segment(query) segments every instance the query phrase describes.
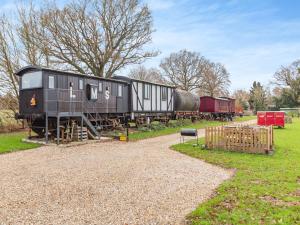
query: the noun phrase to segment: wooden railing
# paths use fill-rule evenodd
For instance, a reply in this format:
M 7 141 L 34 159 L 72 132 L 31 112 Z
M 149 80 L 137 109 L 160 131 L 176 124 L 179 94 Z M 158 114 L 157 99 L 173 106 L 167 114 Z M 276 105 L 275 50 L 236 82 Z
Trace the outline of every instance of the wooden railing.
M 273 136 L 273 126 L 268 127 L 248 126 L 223 126 L 221 127 L 207 127 L 205 130 L 205 144 L 208 149 L 221 149 L 225 150 L 252 153 L 270 153 L 273 149 L 273 145 L 274 141 Z

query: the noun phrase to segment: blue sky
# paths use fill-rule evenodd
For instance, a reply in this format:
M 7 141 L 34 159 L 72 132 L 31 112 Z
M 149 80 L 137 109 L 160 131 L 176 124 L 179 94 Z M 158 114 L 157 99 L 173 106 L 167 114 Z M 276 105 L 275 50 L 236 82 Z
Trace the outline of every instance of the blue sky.
M 281 65 L 286 65 L 299 58 L 300 52 L 300 16 L 299 12 L 300 6 L 300 1 L 244 0 L 218 0 L 214 1 L 210 0 L 173 0 L 146 0 L 153 12 L 156 31 L 153 38 L 153 45 L 163 52 L 158 58 L 152 60 L 146 64 L 155 66 L 159 64 L 160 58 L 166 56 L 170 53 L 185 48 L 192 51 L 197 51 L 211 60 L 223 63 L 231 74 L 232 89 L 249 88 L 254 80 L 260 81 L 267 85 L 271 80 L 274 73 Z
M 161 54 L 156 58 L 149 60 L 144 64 L 148 67 L 157 67 L 163 57 L 168 56 L 171 52 L 175 52 L 184 49 L 199 52 L 211 60 L 223 63 L 231 74 L 231 90 L 242 88 L 248 89 L 254 80 L 260 81 L 267 85 L 271 80 L 274 73 L 281 65 L 286 65 L 299 58 L 300 50 L 300 16 L 299 12 L 300 6 L 300 1 L 268 0 L 166 0 L 144 0 L 149 6 L 153 13 L 155 33 L 153 35 L 153 39 L 152 48 L 160 50 Z M 13 9 L 13 1 L 0 0 L 0 11 L 5 11 Z

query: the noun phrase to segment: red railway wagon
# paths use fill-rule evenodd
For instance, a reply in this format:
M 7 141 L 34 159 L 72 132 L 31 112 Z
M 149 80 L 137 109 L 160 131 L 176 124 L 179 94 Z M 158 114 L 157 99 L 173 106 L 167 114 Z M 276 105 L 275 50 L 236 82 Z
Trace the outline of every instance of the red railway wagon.
M 257 125 L 268 126 L 273 126 L 284 127 L 285 125 L 285 112 L 279 111 L 260 111 L 258 112 L 257 113 Z
M 231 120 L 234 115 L 235 111 L 235 99 L 233 99 L 225 97 L 221 97 L 217 98 L 209 96 L 204 96 L 200 97 L 200 105 L 199 112 L 202 113 L 210 113 L 213 118 L 216 119 L 218 118 L 221 119 L 227 118 Z
M 219 97 L 221 98 L 229 100 L 228 101 L 228 111 L 231 113 L 235 113 L 235 99 L 227 97 Z
M 221 98 L 216 98 L 208 96 L 203 96 L 201 97 L 200 98 L 200 112 L 220 113 L 224 113 L 229 112 L 229 102 L 227 99 Z

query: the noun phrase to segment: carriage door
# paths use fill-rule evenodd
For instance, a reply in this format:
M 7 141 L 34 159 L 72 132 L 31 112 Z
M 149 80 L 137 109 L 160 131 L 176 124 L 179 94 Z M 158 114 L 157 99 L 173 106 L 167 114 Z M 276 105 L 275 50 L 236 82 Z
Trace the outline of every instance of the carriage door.
M 74 76 L 68 76 L 68 96 L 69 112 L 71 113 L 76 112 L 76 104 L 78 104 L 78 91 L 79 89 L 78 78 Z
M 128 111 L 128 103 L 127 98 L 128 100 L 127 94 L 127 90 L 125 85 L 121 84 L 116 84 L 117 88 L 117 113 L 123 113 Z

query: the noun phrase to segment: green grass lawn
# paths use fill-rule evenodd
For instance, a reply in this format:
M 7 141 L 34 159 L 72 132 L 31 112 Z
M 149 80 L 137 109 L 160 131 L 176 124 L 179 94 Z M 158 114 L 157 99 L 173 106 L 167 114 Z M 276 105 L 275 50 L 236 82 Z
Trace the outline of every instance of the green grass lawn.
M 238 122 L 249 121 L 247 120 L 257 119 L 257 116 L 244 116 L 242 117 L 237 117 L 233 120 L 235 121 Z
M 182 126 L 176 127 L 167 127 L 163 129 L 159 130 L 144 131 L 140 131 L 132 133 L 129 134 L 129 140 L 134 140 L 132 141 L 138 140 L 160 136 L 165 135 L 171 134 L 179 132 L 181 128 L 194 128 L 199 129 L 204 128 L 208 126 L 219 126 L 223 124 L 226 124 L 226 122 L 214 121 L 207 121 L 201 120 L 203 121 L 197 121 L 197 122 Z M 246 116 L 244 117 L 238 117 L 233 120 L 239 122 L 251 120 L 256 118 L 257 117 Z
M 189 124 L 187 125 L 175 127 L 167 127 L 163 129 L 159 130 L 144 131 L 140 131 L 132 133 L 129 134 L 129 140 L 138 140 L 142 139 L 155 137 L 165 135 L 171 134 L 179 132 L 181 128 L 196 128 L 198 129 L 203 128 L 207 126 L 216 126 L 224 124 L 224 122 L 214 121 L 197 121 L 199 122 Z
M 32 143 L 28 143 L 22 142 L 22 138 L 26 137 L 27 135 L 27 133 L 23 132 L 15 132 L 17 133 L 1 134 L 0 135 L 0 154 L 3 153 L 11 152 L 21 150 L 29 149 L 34 148 L 40 146 L 39 144 Z
M 192 147 L 192 143 L 182 144 L 172 146 L 175 150 L 193 157 L 201 159 L 213 164 L 228 168 L 237 168 L 236 173 L 233 178 L 223 183 L 217 190 L 217 195 L 210 200 L 202 204 L 187 217 L 191 224 L 300 224 L 300 123 L 300 119 L 294 119 L 294 123 L 286 125 L 286 129 L 275 129 L 275 145 L 276 147 L 274 155 L 259 155 L 242 153 L 230 152 L 219 150 L 201 150 L 200 148 Z

